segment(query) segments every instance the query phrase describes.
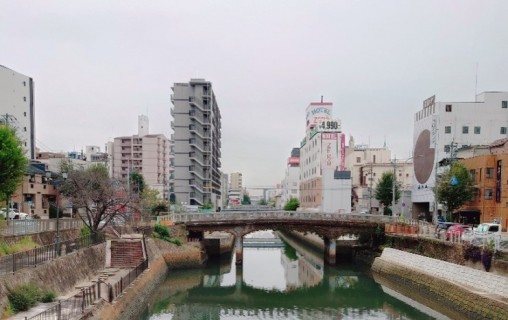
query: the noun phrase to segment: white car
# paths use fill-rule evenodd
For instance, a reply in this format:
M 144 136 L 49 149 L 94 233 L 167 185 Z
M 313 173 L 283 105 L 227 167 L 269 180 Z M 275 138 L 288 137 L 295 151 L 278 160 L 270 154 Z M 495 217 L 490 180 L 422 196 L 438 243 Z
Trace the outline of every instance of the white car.
M 474 243 L 481 243 L 489 240 L 493 237 L 500 237 L 502 229 L 501 225 L 497 223 L 480 223 L 475 229 L 474 227 L 472 232 L 464 233 L 463 240 L 470 241 Z

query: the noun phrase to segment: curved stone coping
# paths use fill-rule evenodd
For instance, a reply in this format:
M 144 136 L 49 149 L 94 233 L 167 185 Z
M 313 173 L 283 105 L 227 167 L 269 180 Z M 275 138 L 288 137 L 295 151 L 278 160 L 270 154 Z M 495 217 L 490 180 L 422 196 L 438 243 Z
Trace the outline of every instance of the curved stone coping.
M 466 287 L 472 291 L 477 293 L 492 294 L 508 299 L 508 278 L 483 271 L 463 266 L 448 262 L 435 259 L 390 248 L 385 248 L 381 256 L 375 259 L 380 259 L 390 263 L 395 263 L 406 268 L 430 275 L 430 276 L 439 278 L 463 287 Z

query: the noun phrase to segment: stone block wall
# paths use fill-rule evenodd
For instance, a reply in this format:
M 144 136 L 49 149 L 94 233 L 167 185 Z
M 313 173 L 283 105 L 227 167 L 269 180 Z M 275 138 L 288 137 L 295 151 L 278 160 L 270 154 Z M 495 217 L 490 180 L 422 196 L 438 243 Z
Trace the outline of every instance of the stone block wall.
M 408 287 L 428 295 L 433 299 L 437 300 L 470 319 L 508 319 L 508 278 L 459 265 L 398 250 L 390 248 L 385 248 L 381 256 L 375 259 L 372 270 L 386 277 L 395 283 Z

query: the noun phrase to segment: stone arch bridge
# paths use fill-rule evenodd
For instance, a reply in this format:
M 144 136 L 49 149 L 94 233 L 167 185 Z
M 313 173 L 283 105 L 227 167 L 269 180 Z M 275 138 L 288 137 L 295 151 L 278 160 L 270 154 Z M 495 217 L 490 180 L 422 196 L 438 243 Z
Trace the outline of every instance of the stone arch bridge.
M 377 227 L 384 229 L 384 224 L 392 221 L 394 217 L 379 215 L 344 213 L 330 213 L 283 211 L 257 211 L 245 212 L 237 211 L 237 212 L 173 214 L 171 219 L 176 223 L 183 223 L 190 234 L 202 240 L 204 232 L 222 231 L 232 234 L 235 238 L 235 245 L 236 263 L 241 265 L 243 258 L 243 236 L 256 231 L 269 230 L 312 232 L 323 238 L 325 249 L 325 261 L 330 264 L 334 264 L 336 257 L 336 238 L 345 235 L 357 235 L 362 232 L 374 233 Z

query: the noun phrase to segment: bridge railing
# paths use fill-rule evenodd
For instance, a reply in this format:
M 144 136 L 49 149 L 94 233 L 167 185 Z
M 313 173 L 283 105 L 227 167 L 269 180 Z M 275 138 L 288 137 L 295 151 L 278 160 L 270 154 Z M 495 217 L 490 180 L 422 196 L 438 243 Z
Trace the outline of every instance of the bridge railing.
M 253 220 L 259 219 L 270 220 L 315 220 L 320 221 L 324 220 L 335 221 L 353 221 L 378 222 L 385 223 L 394 221 L 395 217 L 379 215 L 348 213 L 331 213 L 309 212 L 287 211 L 260 211 L 256 212 L 226 212 L 204 213 L 175 213 L 171 214 L 171 220 L 176 223 L 215 221 L 230 221 Z

